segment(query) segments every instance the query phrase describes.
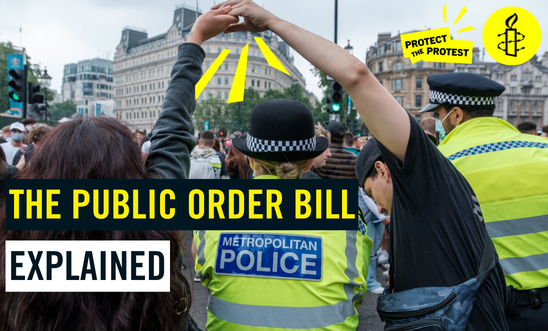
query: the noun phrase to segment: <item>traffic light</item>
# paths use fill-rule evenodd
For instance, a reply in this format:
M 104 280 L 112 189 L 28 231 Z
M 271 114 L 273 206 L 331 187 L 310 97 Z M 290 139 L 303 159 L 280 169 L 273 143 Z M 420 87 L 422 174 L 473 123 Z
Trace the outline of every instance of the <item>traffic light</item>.
M 31 104 L 36 104 L 34 103 L 40 104 L 44 103 L 44 96 L 42 95 L 36 94 L 40 92 L 40 86 L 37 84 L 28 82 L 28 94 L 29 92 L 28 103 Z
M 11 91 L 9 92 L 9 96 L 13 101 L 18 102 L 23 102 L 25 85 L 26 81 L 24 75 L 24 70 L 18 69 L 13 69 L 8 72 L 11 78 L 8 84 L 11 88 Z
M 331 85 L 331 92 L 329 98 L 331 102 L 331 109 L 333 113 L 337 113 L 339 112 L 341 108 L 342 96 L 342 86 L 338 83 L 339 82 L 333 81 Z

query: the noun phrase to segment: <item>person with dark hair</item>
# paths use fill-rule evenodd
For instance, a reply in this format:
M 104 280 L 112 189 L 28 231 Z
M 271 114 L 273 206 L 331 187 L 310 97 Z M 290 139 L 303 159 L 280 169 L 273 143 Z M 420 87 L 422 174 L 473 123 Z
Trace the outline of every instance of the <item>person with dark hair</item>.
M 519 131 L 507 122 L 492 116 L 495 108 L 495 98 L 506 89 L 501 85 L 485 77 L 469 73 L 432 75 L 428 79 L 431 93 L 430 104 L 421 111 L 434 111 L 436 116 L 443 119 L 442 124 L 447 136 L 439 145 L 439 149 L 464 176 L 472 187 L 481 206 L 485 223 L 499 256 L 510 296 L 505 312 L 510 330 L 548 330 L 548 260 L 539 256 L 548 253 L 548 227 L 538 224 L 548 224 L 548 185 L 544 179 L 548 178 L 548 142 L 544 138 L 536 136 L 536 124 L 526 122 L 518 125 Z
M 537 127 L 535 123 L 531 122 L 522 122 L 518 124 L 517 128 L 521 133 L 526 134 L 537 135 Z
M 197 249 L 196 269 L 203 283 L 209 289 L 207 331 L 228 330 L 340 330 L 345 331 L 356 330 L 359 321 L 356 307 L 362 302 L 366 288 L 365 278 L 371 242 L 365 231 L 365 222 L 357 219 L 356 230 L 338 231 L 197 231 L 194 237 Z M 316 137 L 312 113 L 304 104 L 291 100 L 273 100 L 258 103 L 251 112 L 247 139 L 233 139 L 232 145 L 249 158 L 251 166 L 256 173 L 255 180 L 298 179 L 310 168 L 315 158 L 328 149 L 328 140 L 324 137 Z M 286 243 L 293 242 L 292 248 L 276 244 L 282 241 Z M 242 258 L 242 252 L 257 264 L 252 268 L 248 258 Z M 310 243 L 314 245 L 312 250 L 307 248 Z M 241 243 L 234 246 L 228 242 Z
M 356 154 L 353 153 L 344 148 L 343 144 L 346 131 L 343 124 L 336 122 L 324 122 L 323 127 L 329 131 L 331 135 L 331 142 L 329 146 L 331 157 L 328 158 L 325 165 L 317 170 L 318 175 L 323 179 L 355 179 L 355 170 Z
M 45 124 L 40 123 L 33 126 L 28 136 L 30 142 L 26 148 L 22 148 L 16 153 L 14 158 L 14 162 L 19 170 L 20 171 L 24 168 L 25 164 L 29 161 L 32 155 L 35 146 L 41 142 L 49 131 L 51 131 L 51 127 Z
M 228 146 L 228 150 L 226 159 L 226 163 L 230 177 L 230 179 L 252 179 L 252 171 L 249 165 L 249 162 L 246 156 L 231 144 Z
M 25 118 L 21 120 L 21 123 L 24 125 L 27 136 L 29 134 L 33 127 L 37 122 L 38 121 L 34 118 Z
M 171 79 L 152 140 L 150 152 L 145 168 L 140 159 L 140 150 L 134 141 L 132 132 L 119 120 L 107 117 L 80 117 L 56 126 L 35 149 L 33 156 L 21 174 L 22 179 L 184 179 L 188 177 L 190 151 L 195 145 L 193 121 L 191 115 L 195 107 L 195 86 L 202 75 L 202 63 L 206 53 L 201 47 L 202 42 L 221 33 L 229 24 L 239 21 L 234 16 L 226 15 L 230 7 L 203 13 L 195 22 L 186 43 L 179 46 L 178 57 L 171 74 Z M 181 272 L 182 250 L 180 231 L 5 231 L 5 211 L 0 211 L 0 266 L 5 271 L 5 240 L 170 240 L 170 292 L 70 292 L 66 293 L 32 292 L 5 292 L 6 272 L 0 273 L 0 291 L 2 298 L 0 309 L 0 327 L 1 331 L 70 330 L 114 330 L 141 331 L 149 330 L 176 331 L 193 329 L 197 326 L 188 317 L 191 301 L 189 284 Z
M 356 169 L 358 180 L 370 197 L 378 203 L 379 212 L 391 214 L 390 284 L 378 301 L 377 308 L 384 320 L 386 328 L 406 330 L 418 329 L 491 330 L 507 330 L 507 325 L 504 316 L 505 289 L 504 278 L 491 239 L 487 236 L 479 205 L 472 189 L 465 179 L 437 149 L 430 141 L 417 122 L 390 94 L 379 82 L 363 62 L 331 42 L 281 19 L 249 0 L 232 0 L 219 4 L 234 6 L 229 14 L 243 16 L 245 21 L 229 27 L 224 33 L 246 30 L 256 32 L 270 30 L 317 68 L 341 84 L 350 96 L 360 117 L 376 138 L 369 141 L 360 152 Z M 333 142 L 336 135 L 331 130 Z M 383 161 L 377 161 L 382 155 Z
M 546 125 L 542 127 L 542 132 L 540 136 L 546 138 L 548 138 L 548 125 Z
M 427 117 L 423 119 L 422 119 L 420 123 L 421 127 L 428 136 L 428 137 L 436 146 L 439 145 L 438 136 L 436 132 L 436 119 L 433 117 Z
M 355 147 L 354 146 L 358 144 L 358 136 L 354 137 L 351 132 L 346 132 L 344 138 L 344 148 L 357 156 L 359 153 L 361 149 L 359 149 Z

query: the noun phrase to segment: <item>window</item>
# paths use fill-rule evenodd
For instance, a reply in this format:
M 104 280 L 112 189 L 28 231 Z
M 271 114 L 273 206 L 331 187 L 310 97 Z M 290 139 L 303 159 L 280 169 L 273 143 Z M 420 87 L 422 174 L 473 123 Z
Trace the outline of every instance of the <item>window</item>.
M 210 49 L 208 46 L 206 49 L 206 53 L 210 53 Z
M 218 53 L 221 53 L 222 51 L 222 50 L 219 46 L 218 48 Z
M 400 70 L 404 69 L 404 65 L 400 62 L 399 62 L 395 64 L 394 64 L 392 68 L 392 70 Z
M 415 115 L 415 120 L 418 121 L 416 122 L 420 124 L 421 120 L 421 115 Z
M 227 63 L 225 63 L 225 70 L 229 70 L 229 64 Z
M 266 76 L 268 72 L 268 68 L 266 66 L 265 68 L 265 74 Z
M 255 66 L 252 66 L 252 72 L 255 72 Z
M 269 82 L 268 85 L 269 89 L 271 86 L 271 82 Z
M 397 51 L 401 52 L 402 50 L 401 45 L 401 41 L 397 41 L 396 44 L 396 51 Z
M 415 98 L 415 107 L 419 107 L 418 108 L 422 107 L 422 96 L 420 95 L 416 95 Z
M 252 56 L 255 56 L 255 50 L 252 51 Z
M 529 75 L 530 74 L 526 73 L 524 75 L 524 81 L 528 82 L 529 80 Z
M 535 82 L 541 82 L 541 76 L 535 76 Z
M 218 77 L 217 82 L 218 85 L 221 85 L 222 83 L 222 78 L 220 77 Z
M 379 72 L 382 72 L 383 70 L 383 62 L 379 62 Z
M 225 77 L 225 85 L 229 85 L 229 78 L 227 77 Z
M 541 93 L 541 88 L 535 88 L 535 94 L 540 95 Z
M 254 88 L 255 84 L 255 81 L 253 79 L 252 81 L 252 85 Z
M 221 99 L 221 92 L 217 92 L 217 98 L 220 99 Z
M 418 89 L 422 88 L 422 78 L 416 78 L 416 88 Z
M 258 80 L 257 83 L 257 87 L 260 87 L 260 80 Z
M 423 66 L 423 61 L 422 60 L 418 62 L 417 63 L 416 68 L 422 68 Z
M 265 80 L 264 84 L 264 88 L 267 88 L 267 83 Z
M 517 75 L 511 75 L 511 81 L 517 81 Z
M 392 90 L 401 90 L 405 89 L 404 84 L 404 80 L 402 79 L 394 79 L 396 80 L 392 80 Z

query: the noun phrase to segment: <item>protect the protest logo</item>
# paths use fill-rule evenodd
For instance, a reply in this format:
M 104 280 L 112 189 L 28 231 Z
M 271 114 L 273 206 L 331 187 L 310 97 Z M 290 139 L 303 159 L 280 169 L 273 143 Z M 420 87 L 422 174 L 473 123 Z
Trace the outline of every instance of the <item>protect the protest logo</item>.
M 491 57 L 502 64 L 509 65 L 519 65 L 529 60 L 535 55 L 539 48 L 541 40 L 541 30 L 538 22 L 532 14 L 523 8 L 515 7 L 504 7 L 492 14 L 486 22 L 483 31 L 483 41 L 485 48 Z
M 449 27 L 436 29 L 406 34 L 402 35 L 401 39 L 404 57 L 410 59 L 413 64 L 419 61 L 441 62 L 450 63 L 472 63 L 472 56 L 473 42 L 464 40 L 451 40 Z M 453 24 L 456 25 L 468 10 L 464 6 Z M 461 29 L 456 33 L 467 32 L 475 29 L 468 25 L 467 27 Z M 444 21 L 447 22 L 447 6 L 443 6 L 443 13 Z

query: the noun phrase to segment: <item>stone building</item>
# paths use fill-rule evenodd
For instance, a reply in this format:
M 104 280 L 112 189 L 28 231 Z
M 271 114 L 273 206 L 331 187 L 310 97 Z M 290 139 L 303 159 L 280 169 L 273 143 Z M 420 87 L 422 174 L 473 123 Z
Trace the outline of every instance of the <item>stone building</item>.
M 74 63 L 66 64 L 64 68 L 63 81 L 61 92 L 61 101 L 72 100 L 77 106 L 75 111 L 82 115 L 91 116 L 101 115 L 96 110 L 98 104 L 109 103 L 113 97 L 113 78 L 112 74 L 113 68 L 113 64 L 110 60 L 95 58 L 96 59 L 85 60 Z M 101 105 L 97 108 L 101 109 Z
M 178 46 L 186 41 L 195 20 L 202 13 L 186 6 L 178 6 L 174 12 L 172 24 L 166 33 L 149 38 L 145 30 L 131 27 L 124 28 L 120 43 L 117 47 L 114 59 L 114 111 L 117 118 L 124 120 L 136 128 L 150 130 L 160 113 L 170 79 L 172 68 L 177 58 Z M 269 31 L 261 33 L 238 32 L 218 35 L 201 45 L 207 54 L 203 66 L 204 73 L 224 49 L 230 49 L 229 54 L 199 97 L 198 102 L 214 97 L 224 100 L 228 98 L 242 49 L 249 43 L 245 86 L 254 88 L 261 94 L 270 89 L 282 90 L 297 82 L 305 89 L 305 81 L 302 75 L 294 65 L 294 60 L 290 53 L 290 47 Z M 284 66 L 291 76 L 285 74 L 269 66 L 253 37 L 261 37 Z
M 520 65 L 514 66 L 509 66 L 498 63 L 494 63 L 479 61 L 468 64 L 460 64 L 456 66 L 455 72 L 470 72 L 482 75 L 496 81 L 507 88 L 504 93 L 496 99 L 496 107 L 494 116 L 498 117 L 507 121 L 514 126 L 525 121 L 529 121 L 537 124 L 537 128 L 548 124 L 548 52 L 545 53 L 541 61 L 535 56 L 530 60 Z
M 400 33 L 392 37 L 390 33 L 379 33 L 377 41 L 374 45 L 369 48 L 366 55 L 366 63 L 369 69 L 386 89 L 393 95 L 395 99 L 419 121 L 423 117 L 433 116 L 429 113 L 425 114 L 417 114 L 428 102 L 430 91 L 426 80 L 430 75 L 453 72 L 455 65 L 450 63 L 435 63 L 422 61 L 412 64 L 409 58 L 404 58 L 401 43 Z M 418 32 L 416 31 L 405 32 L 407 33 Z

